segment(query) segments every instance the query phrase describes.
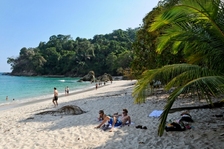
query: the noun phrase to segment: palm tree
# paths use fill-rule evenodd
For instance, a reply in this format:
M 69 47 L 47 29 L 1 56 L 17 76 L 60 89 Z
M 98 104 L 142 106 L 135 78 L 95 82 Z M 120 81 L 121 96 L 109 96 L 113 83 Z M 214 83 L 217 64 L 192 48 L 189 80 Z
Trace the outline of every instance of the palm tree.
M 177 97 L 181 94 L 185 94 L 190 93 L 197 94 L 199 99 L 204 98 L 212 105 L 212 100 L 211 96 L 217 96 L 220 94 L 224 93 L 224 65 L 223 61 L 224 53 L 224 10 L 223 3 L 219 0 L 180 0 L 178 4 L 166 10 L 157 17 L 155 18 L 155 22 L 151 24 L 149 31 L 154 31 L 160 29 L 161 27 L 165 27 L 164 33 L 158 38 L 157 52 L 161 52 L 172 45 L 172 52 L 174 53 L 183 52 L 186 57 L 187 63 L 185 64 L 180 64 L 168 65 L 161 68 L 145 71 L 142 77 L 138 82 L 133 93 L 136 103 L 144 102 L 146 96 L 145 91 L 147 88 L 149 83 L 155 80 L 161 80 L 165 85 L 164 89 L 169 90 L 172 86 L 176 89 L 169 95 L 167 103 L 164 108 L 164 110 L 160 118 L 160 123 L 158 131 L 160 137 L 163 133 L 168 113 Z

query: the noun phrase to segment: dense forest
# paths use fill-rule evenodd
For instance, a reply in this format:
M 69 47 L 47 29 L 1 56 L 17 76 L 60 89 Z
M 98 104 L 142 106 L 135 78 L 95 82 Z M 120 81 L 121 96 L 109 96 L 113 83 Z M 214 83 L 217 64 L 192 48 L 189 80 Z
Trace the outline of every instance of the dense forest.
M 133 29 L 129 28 L 126 31 L 120 29 L 116 30 L 115 29 L 112 33 L 103 35 L 96 35 L 91 39 L 81 38 L 77 37 L 74 41 L 70 35 L 55 35 L 51 36 L 47 42 L 40 42 L 38 46 L 34 48 L 29 48 L 23 47 L 20 51 L 18 58 L 8 58 L 8 62 L 11 66 L 12 71 L 11 75 L 54 75 L 77 76 L 81 76 L 86 74 L 90 71 L 94 71 L 96 75 L 101 75 L 104 73 L 108 73 L 112 75 L 122 75 L 125 69 L 130 69 L 130 65 L 133 58 L 132 45 L 135 39 L 136 33 L 138 28 Z

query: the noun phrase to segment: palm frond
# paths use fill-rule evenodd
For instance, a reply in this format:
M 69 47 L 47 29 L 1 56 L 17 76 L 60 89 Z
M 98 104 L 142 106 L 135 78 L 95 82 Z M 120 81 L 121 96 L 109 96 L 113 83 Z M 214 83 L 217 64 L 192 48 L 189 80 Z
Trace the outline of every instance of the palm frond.
M 175 64 L 171 65 L 168 65 L 161 68 L 147 71 L 145 71 L 141 78 L 137 83 L 134 89 L 133 95 L 135 98 L 135 103 L 140 103 L 145 102 L 146 95 L 145 91 L 148 87 L 149 89 L 149 84 L 154 80 L 162 80 L 162 82 L 167 82 L 169 83 L 165 86 L 167 90 L 168 89 L 172 87 L 176 87 L 176 89 L 172 92 L 168 98 L 168 101 L 165 107 L 160 119 L 161 119 L 159 128 L 158 133 L 161 136 L 163 133 L 166 122 L 166 120 L 168 113 L 177 97 L 181 94 L 193 93 L 197 92 L 200 100 L 200 98 L 202 98 L 206 99 L 208 103 L 212 104 L 211 98 L 209 97 L 219 95 L 220 93 L 224 93 L 224 76 L 222 75 L 216 75 L 220 73 L 218 73 L 210 70 L 206 68 L 202 68 L 197 65 L 183 64 Z
M 135 85 L 134 91 L 133 91 L 132 95 L 135 99 L 135 101 L 134 102 L 139 104 L 140 103 L 146 102 L 145 101 L 146 95 L 145 93 L 148 88 L 154 77 L 152 76 L 154 76 L 153 73 L 157 70 L 155 69 L 151 70 L 149 70 L 144 72 L 142 76 Z
M 139 79 L 135 86 L 134 90 L 132 94 L 135 99 L 135 103 L 141 103 L 145 102 L 146 94 L 146 90 L 150 87 L 150 83 L 152 83 L 154 79 L 155 80 L 159 80 L 164 84 L 165 84 L 178 75 L 190 69 L 199 69 L 200 67 L 196 65 L 186 64 L 174 64 L 172 65 L 167 65 L 163 67 L 162 68 L 145 71 L 142 76 L 141 79 Z
M 168 90 L 173 87 L 177 87 L 182 86 L 182 85 L 187 83 L 192 80 L 202 77 L 209 76 L 216 76 L 221 75 L 218 72 L 212 71 L 207 68 L 198 67 L 194 67 L 192 70 L 192 67 L 189 67 L 189 69 L 184 69 L 186 70 L 182 73 L 178 75 L 171 80 L 170 81 L 164 88 L 167 90 Z M 176 65 L 179 67 L 182 67 L 180 66 Z M 187 64 L 186 66 L 188 66 Z M 177 67 L 176 68 L 177 70 Z
M 176 89 L 172 92 L 168 98 L 168 101 L 164 108 L 164 110 L 160 118 L 160 123 L 158 131 L 159 136 L 162 136 L 166 123 L 166 121 L 169 111 L 171 108 L 174 102 L 180 94 L 188 92 L 190 91 L 192 87 L 195 88 L 195 86 L 199 89 L 201 93 L 206 94 L 205 98 L 207 99 L 208 103 L 212 104 L 212 102 L 210 98 L 209 99 L 210 95 L 216 96 L 222 93 L 224 93 L 224 87 L 222 86 L 224 83 L 224 76 L 208 76 L 204 77 L 201 77 L 191 81 L 184 85 Z
M 161 68 L 147 71 L 143 74 L 141 79 L 138 82 L 133 93 L 136 103 L 141 103 L 145 101 L 146 95 L 145 91 L 153 80 L 159 80 L 164 84 L 166 84 L 165 89 L 169 90 L 171 87 L 175 87 L 174 91 L 169 95 L 167 104 L 165 105 L 164 110 L 160 118 L 160 123 L 158 133 L 161 137 L 163 133 L 168 113 L 173 104 L 180 94 L 194 93 L 198 95 L 198 99 L 206 99 L 206 101 L 212 105 L 212 96 L 217 96 L 224 93 L 224 69 L 223 65 L 224 55 L 224 3 L 220 0 L 180 0 L 178 4 L 171 8 L 166 9 L 156 18 L 147 31 L 151 32 L 162 28 L 162 35 L 158 38 L 157 52 L 161 54 L 164 50 L 172 48 L 171 52 L 174 53 L 183 52 L 184 56 L 187 57 L 187 62 L 192 64 L 180 64 L 168 65 Z
M 171 27 L 176 24 L 182 22 L 186 22 L 187 19 L 189 21 L 187 22 L 192 22 L 196 24 L 207 21 L 206 22 L 207 24 L 211 26 L 210 29 L 219 36 L 222 41 L 224 41 L 224 34 L 222 30 L 222 27 L 216 23 L 217 16 L 219 16 L 219 12 L 220 2 L 219 0 L 209 0 L 211 1 L 205 0 L 182 0 L 179 5 L 174 6 L 172 9 L 166 10 L 160 15 L 159 15 L 155 18 L 155 22 L 151 24 L 150 28 L 147 30 L 150 32 L 154 31 L 163 27 L 169 24 L 168 28 Z

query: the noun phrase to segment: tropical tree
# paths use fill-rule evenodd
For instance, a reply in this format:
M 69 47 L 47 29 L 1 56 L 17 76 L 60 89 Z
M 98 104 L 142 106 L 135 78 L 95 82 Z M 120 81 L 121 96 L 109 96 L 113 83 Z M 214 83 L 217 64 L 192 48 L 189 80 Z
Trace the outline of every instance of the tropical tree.
M 165 27 L 161 27 L 160 30 L 157 30 L 149 32 L 148 31 L 149 26 L 154 22 L 155 17 L 159 15 L 163 10 L 163 9 L 168 8 L 178 2 L 176 1 L 178 0 L 166 0 L 164 1 L 159 2 L 159 6 L 155 8 L 150 12 L 143 18 L 143 23 L 140 27 L 136 35 L 136 40 L 134 41 L 132 46 L 133 52 L 134 57 L 132 63 L 132 69 L 134 74 L 136 78 L 139 78 L 140 76 L 145 70 L 158 68 L 165 65 L 169 64 L 173 64 L 178 62 L 184 62 L 184 59 L 181 53 L 175 54 L 175 55 L 171 53 L 169 49 L 171 47 L 167 47 L 167 50 L 162 51 L 160 55 L 156 50 L 156 38 L 162 34 Z
M 28 49 L 24 47 L 20 51 L 20 57 L 14 58 L 8 58 L 8 59 L 7 63 L 12 65 L 13 71 L 13 72 L 17 72 L 19 71 L 23 73 L 24 72 L 28 72 L 37 75 L 39 70 L 40 72 L 42 69 L 42 67 L 46 61 L 40 54 L 38 49 L 32 48 L 28 48 Z
M 118 55 L 117 62 L 118 66 L 122 67 L 124 69 L 126 68 L 130 68 L 130 64 L 133 59 L 133 52 L 131 51 L 128 50 L 124 51 L 120 54 Z
M 145 91 L 147 88 L 149 83 L 155 80 L 160 80 L 165 85 L 164 89 L 168 90 L 172 87 L 176 88 L 169 96 L 163 112 L 160 118 L 160 123 L 158 131 L 160 137 L 163 133 L 168 113 L 173 104 L 180 94 L 192 93 L 197 95 L 200 100 L 202 98 L 212 105 L 212 96 L 217 96 L 224 93 L 224 65 L 223 61 L 224 53 L 224 6 L 222 1 L 218 0 L 180 0 L 178 4 L 164 11 L 158 16 L 157 16 L 149 29 L 149 32 L 157 30 L 163 27 L 165 27 L 162 34 L 158 39 L 157 52 L 161 53 L 165 49 L 168 47 L 172 47 L 170 52 L 177 53 L 183 53 L 186 57 L 186 64 L 178 64 L 168 65 L 161 68 L 150 70 L 144 72 L 141 79 L 138 82 L 133 93 L 136 103 L 140 103 L 144 102 L 146 96 Z
M 106 60 L 106 64 L 108 68 L 108 73 L 113 74 L 114 70 L 115 72 L 116 70 L 117 63 L 116 65 L 117 55 L 116 57 L 115 53 L 111 52 L 107 57 Z

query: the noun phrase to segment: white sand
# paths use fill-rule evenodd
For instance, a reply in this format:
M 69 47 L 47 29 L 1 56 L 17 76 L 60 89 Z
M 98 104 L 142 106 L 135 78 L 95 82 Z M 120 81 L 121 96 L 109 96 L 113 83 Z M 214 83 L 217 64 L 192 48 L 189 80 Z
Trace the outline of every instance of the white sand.
M 1 141 L 0 148 L 5 149 L 60 149 L 64 148 L 73 149 L 95 148 L 112 149 L 119 149 L 123 148 L 132 149 L 185 149 L 198 149 L 220 149 L 224 148 L 224 136 L 219 136 L 224 133 L 224 127 L 220 124 L 224 125 L 224 119 L 211 116 L 223 112 L 223 109 L 213 109 L 191 110 L 190 112 L 195 122 L 192 124 L 193 128 L 182 132 L 165 132 L 162 137 L 157 137 L 157 130 L 159 122 L 157 118 L 152 118 L 147 116 L 154 110 L 162 110 L 165 103 L 165 95 L 149 97 L 145 104 L 137 105 L 133 103 L 134 99 L 132 98 L 131 94 L 135 81 L 114 81 L 112 84 L 93 90 L 73 95 L 63 97 L 59 97 L 59 108 L 65 105 L 69 105 L 73 104 L 78 106 L 88 112 L 80 115 L 71 115 L 67 116 L 63 115 L 35 115 L 36 113 L 48 110 L 54 110 L 53 105 L 51 101 L 46 101 L 1 111 L 0 116 L 0 137 Z M 117 112 L 121 113 L 123 108 L 127 108 L 134 124 L 120 128 L 115 128 L 114 132 L 105 131 L 93 128 L 99 124 L 97 118 L 99 109 L 104 109 L 105 113 L 110 114 Z M 178 118 L 181 112 L 177 112 L 169 115 L 168 119 Z M 178 100 L 175 104 L 176 107 L 184 103 L 187 105 L 190 101 L 181 102 Z M 138 125 L 147 126 L 147 130 L 134 128 Z

